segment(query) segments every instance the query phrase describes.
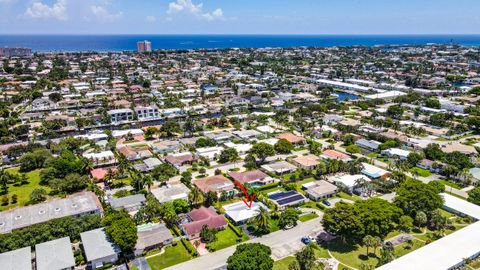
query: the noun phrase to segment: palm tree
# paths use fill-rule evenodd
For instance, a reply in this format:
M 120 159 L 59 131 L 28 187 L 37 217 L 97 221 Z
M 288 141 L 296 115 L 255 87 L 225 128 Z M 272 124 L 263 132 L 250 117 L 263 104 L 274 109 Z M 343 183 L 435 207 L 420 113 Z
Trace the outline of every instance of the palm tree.
M 154 183 L 154 180 L 152 176 L 148 174 L 143 177 L 143 184 L 147 186 L 148 190 L 149 192 L 151 187 Z
M 375 237 L 374 237 L 370 235 L 366 235 L 363 239 L 362 241 L 364 245 L 365 245 L 367 249 L 366 251 L 366 255 L 368 258 L 369 253 L 369 249 L 370 247 L 374 247 Z
M 258 228 L 257 230 L 261 232 L 269 232 L 270 228 L 270 222 L 271 218 L 270 213 L 266 208 L 261 207 L 255 212 L 257 212 L 257 216 L 253 218 L 253 222 L 256 226 Z
M 193 188 L 190 193 L 189 195 L 189 199 L 192 205 L 198 205 L 202 203 L 204 199 L 203 196 L 202 192 L 198 189 L 197 188 Z

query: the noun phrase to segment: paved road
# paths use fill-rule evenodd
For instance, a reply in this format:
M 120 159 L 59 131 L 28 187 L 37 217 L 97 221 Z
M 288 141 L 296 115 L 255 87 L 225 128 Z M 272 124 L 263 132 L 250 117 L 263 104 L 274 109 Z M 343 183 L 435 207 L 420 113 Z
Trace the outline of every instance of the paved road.
M 281 230 L 262 237 L 250 240 L 244 243 L 260 243 L 272 247 L 272 259 L 277 260 L 292 255 L 302 249 L 304 245 L 300 241 L 303 236 L 310 235 L 315 235 L 323 231 L 323 229 L 320 223 L 321 216 L 306 222 L 302 223 L 291 229 L 285 231 Z M 235 250 L 235 245 L 197 258 L 168 268 L 166 270 L 190 270 L 194 269 L 209 270 L 222 268 L 226 263 L 227 258 L 233 254 Z

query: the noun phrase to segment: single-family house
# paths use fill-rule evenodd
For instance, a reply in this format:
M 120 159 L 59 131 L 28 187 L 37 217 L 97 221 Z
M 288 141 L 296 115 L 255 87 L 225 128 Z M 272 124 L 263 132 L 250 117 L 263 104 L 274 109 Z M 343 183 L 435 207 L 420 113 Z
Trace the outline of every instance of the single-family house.
M 114 263 L 118 260 L 121 250 L 107 235 L 104 228 L 99 228 L 93 230 L 87 231 L 80 234 L 81 239 L 83 247 L 86 257 L 87 265 L 93 269 L 101 268 L 106 264 Z
M 200 237 L 200 233 L 204 225 L 206 225 L 211 229 L 216 229 L 221 230 L 225 229 L 228 225 L 227 221 L 225 219 L 222 215 L 217 214 L 215 210 L 212 207 L 208 208 L 203 207 L 190 211 L 186 216 L 186 220 L 182 221 L 184 222 L 181 226 L 182 230 L 189 239 L 195 239 Z

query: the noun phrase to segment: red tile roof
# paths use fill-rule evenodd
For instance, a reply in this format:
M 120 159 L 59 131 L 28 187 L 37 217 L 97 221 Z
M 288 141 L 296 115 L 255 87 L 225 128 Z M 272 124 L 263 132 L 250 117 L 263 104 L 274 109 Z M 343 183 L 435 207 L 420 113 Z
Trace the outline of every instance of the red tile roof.
M 229 176 L 233 178 L 234 180 L 239 182 L 243 184 L 244 183 L 249 183 L 249 182 L 261 180 L 267 177 L 268 177 L 268 175 L 259 170 L 253 170 L 255 171 L 235 172 L 229 172 Z
M 234 189 L 234 186 L 232 182 L 228 179 L 221 175 L 214 175 L 216 176 L 212 176 L 195 180 L 192 182 L 204 193 L 206 193 L 210 191 L 219 192 L 225 191 L 229 191 Z
M 323 153 L 323 155 L 333 159 L 342 160 L 351 158 L 349 156 L 343 153 L 339 152 L 335 150 L 332 150 L 328 149 L 330 150 L 325 150 Z
M 277 138 L 282 139 L 284 139 L 292 143 L 296 143 L 301 142 L 305 140 L 303 137 L 295 135 L 291 133 L 285 133 L 277 135 Z
M 187 235 L 195 235 L 201 232 L 202 226 L 207 225 L 210 229 L 214 228 L 218 229 L 227 226 L 227 222 L 223 216 L 216 213 L 212 208 L 207 208 L 203 207 L 201 208 L 193 210 L 187 214 L 192 220 L 192 222 L 188 223 L 183 226 Z

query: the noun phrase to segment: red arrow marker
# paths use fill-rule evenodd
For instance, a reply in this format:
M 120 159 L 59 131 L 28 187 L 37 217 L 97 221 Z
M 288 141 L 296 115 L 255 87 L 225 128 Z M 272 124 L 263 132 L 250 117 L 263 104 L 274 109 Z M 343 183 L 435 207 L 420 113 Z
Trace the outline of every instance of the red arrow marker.
M 244 186 L 240 183 L 236 181 L 234 181 L 234 184 L 242 190 L 245 196 L 245 198 L 242 198 L 242 200 L 246 205 L 249 209 L 251 208 L 253 201 L 255 197 L 256 193 L 253 193 L 250 197 L 246 190 Z

